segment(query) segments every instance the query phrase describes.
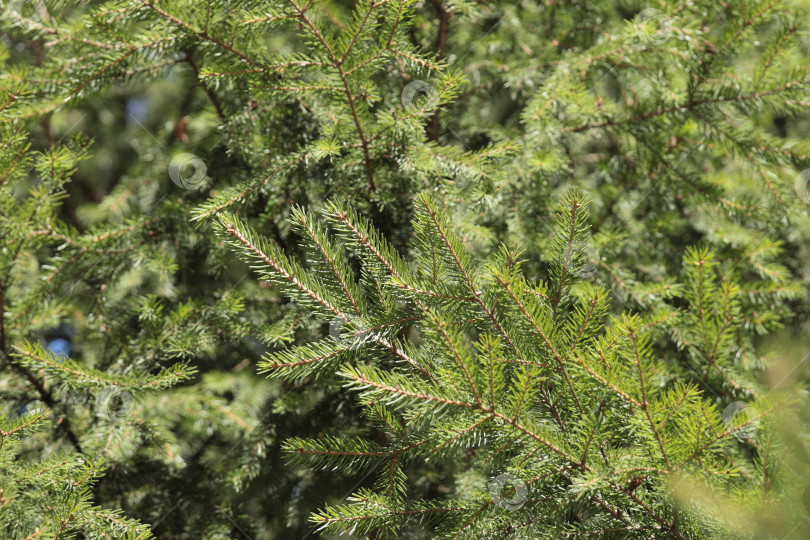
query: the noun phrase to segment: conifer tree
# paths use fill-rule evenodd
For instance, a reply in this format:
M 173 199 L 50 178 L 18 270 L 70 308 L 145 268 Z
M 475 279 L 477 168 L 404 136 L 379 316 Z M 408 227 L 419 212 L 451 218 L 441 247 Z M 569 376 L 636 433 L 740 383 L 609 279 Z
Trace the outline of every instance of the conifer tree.
M 770 472 L 747 455 L 749 440 L 772 441 L 776 438 L 768 423 L 778 405 L 770 395 L 757 393 L 757 400 L 726 418 L 696 382 L 685 380 L 653 354 L 652 341 L 670 321 L 684 319 L 688 328 L 709 338 L 701 345 L 716 348 L 734 336 L 739 307 L 739 286 L 728 281 L 720 285 L 712 274 L 712 254 L 705 249 L 689 248 L 683 258 L 683 296 L 690 304 L 687 309 L 668 308 L 646 318 L 629 314 L 608 318 L 610 297 L 606 287 L 587 284 L 577 293 L 578 276 L 589 263 L 583 248 L 588 222 L 587 200 L 575 189 L 561 203 L 549 251 L 551 280 L 532 284 L 523 274 L 521 253 L 505 246 L 486 264 L 477 263 L 458 238 L 435 201 L 425 194 L 416 198 L 414 267 L 407 264 L 368 222 L 339 204 L 326 204 L 322 217 L 335 231 L 330 236 L 312 215 L 297 209 L 293 220 L 314 247 L 307 272 L 230 213 L 219 215 L 221 233 L 258 273 L 324 320 L 342 319 L 339 332 L 322 340 L 264 356 L 260 369 L 290 380 L 338 375 L 359 400 L 384 436 L 374 439 L 327 434 L 318 438 L 293 438 L 284 445 L 293 463 L 359 474 L 373 472 L 374 486 L 354 492 L 348 505 L 326 507 L 312 519 L 325 531 L 375 537 L 414 536 L 422 525 L 433 525 L 438 535 L 457 538 L 494 537 L 559 538 L 567 534 L 617 533 L 624 537 L 718 538 L 751 533 L 736 522 L 683 504 L 672 496 L 684 483 L 722 492 L 744 491 L 752 502 L 769 498 L 761 484 Z M 465 463 L 456 474 L 456 497 L 409 500 L 406 467 L 415 460 L 442 467 Z M 342 260 L 345 250 L 354 254 L 360 265 L 359 280 Z M 722 372 L 733 364 L 728 355 L 717 355 L 711 368 Z M 721 306 L 708 317 L 695 303 Z M 768 462 L 771 444 L 764 445 L 762 460 Z M 759 390 L 747 384 L 741 391 Z
M 800 537 L 808 533 L 807 370 L 806 340 L 790 352 L 767 356 L 764 337 L 806 333 L 810 252 L 806 5 L 787 1 L 521 2 L 346 0 L 3 0 L 0 9 L 0 536 L 15 538 L 290 538 L 347 533 L 365 537 L 654 538 Z

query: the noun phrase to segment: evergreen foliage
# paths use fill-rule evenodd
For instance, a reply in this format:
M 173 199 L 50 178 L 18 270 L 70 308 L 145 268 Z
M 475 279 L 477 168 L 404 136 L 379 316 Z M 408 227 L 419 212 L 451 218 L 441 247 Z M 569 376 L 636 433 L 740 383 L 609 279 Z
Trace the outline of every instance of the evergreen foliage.
M 258 273 L 324 320 L 336 317 L 345 321 L 339 333 L 314 343 L 264 355 L 260 367 L 272 376 L 292 380 L 337 374 L 356 395 L 383 435 L 382 440 L 334 436 L 290 439 L 284 446 L 293 463 L 313 468 L 376 474 L 375 487 L 354 493 L 348 505 L 328 506 L 312 519 L 325 531 L 377 537 L 413 536 L 416 524 L 437 524 L 435 533 L 450 537 L 508 536 L 526 538 L 559 538 L 567 533 L 614 532 L 626 537 L 710 538 L 745 533 L 732 521 L 674 504 L 670 492 L 683 482 L 698 481 L 715 490 L 745 490 L 747 498 L 765 500 L 769 494 L 760 487 L 767 471 L 748 463 L 747 443 L 755 429 L 758 442 L 774 440 L 769 421 L 777 404 L 764 394 L 750 404 L 758 413 L 738 415 L 729 423 L 696 382 L 686 381 L 653 354 L 652 341 L 678 319 L 694 334 L 693 352 L 713 361 L 706 371 L 732 369 L 732 356 L 716 352 L 734 336 L 739 312 L 738 285 L 715 280 L 709 251 L 690 248 L 684 256 L 682 296 L 689 304 L 688 309 L 664 308 L 647 317 L 627 314 L 610 318 L 608 289 L 587 283 L 575 294 L 579 273 L 589 262 L 581 249 L 588 219 L 587 200 L 575 189 L 562 202 L 549 251 L 551 280 L 534 284 L 525 278 L 521 253 L 503 246 L 487 264 L 476 264 L 433 199 L 424 194 L 416 198 L 414 267 L 409 266 L 362 218 L 333 203 L 323 209 L 324 218 L 336 231 L 331 236 L 305 212 L 294 211 L 294 223 L 310 233 L 309 244 L 322 248 L 308 260 L 312 272 L 305 271 L 232 214 L 219 214 L 220 232 Z M 441 500 L 409 499 L 406 465 L 416 460 L 438 465 L 467 463 L 456 479 L 459 495 Z M 485 491 L 486 479 L 508 474 L 512 497 Z M 359 280 L 340 261 L 344 250 L 354 254 L 360 266 Z M 703 304 L 718 308 L 701 317 Z
M 345 534 L 374 538 L 799 538 L 810 534 L 807 382 L 810 366 L 806 340 L 810 262 L 807 3 L 802 1 L 504 2 L 381 0 L 3 0 L 0 4 L 0 518 L 0 536 L 12 538 L 299 538 Z M 774 354 L 766 336 L 781 339 L 800 337 Z

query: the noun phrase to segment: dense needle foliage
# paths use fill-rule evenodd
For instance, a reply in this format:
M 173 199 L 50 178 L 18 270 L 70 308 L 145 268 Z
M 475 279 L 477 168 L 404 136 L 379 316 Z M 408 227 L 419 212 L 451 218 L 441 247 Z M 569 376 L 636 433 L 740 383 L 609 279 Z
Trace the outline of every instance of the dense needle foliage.
M 463 0 L 109 0 L 3 0 L 0 21 L 0 536 L 12 538 L 330 538 L 341 534 L 372 538 L 802 538 L 810 533 L 807 377 L 810 264 L 810 96 L 806 1 L 486 2 Z

